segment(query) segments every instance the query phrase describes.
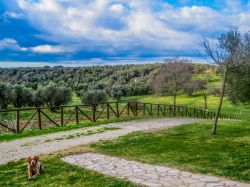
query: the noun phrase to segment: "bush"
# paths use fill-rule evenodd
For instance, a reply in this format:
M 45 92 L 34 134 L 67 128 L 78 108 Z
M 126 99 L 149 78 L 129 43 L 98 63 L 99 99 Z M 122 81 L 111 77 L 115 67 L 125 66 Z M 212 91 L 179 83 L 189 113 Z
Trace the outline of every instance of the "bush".
M 101 90 L 91 90 L 93 91 L 82 92 L 80 95 L 80 97 L 83 103 L 87 105 L 89 105 L 101 103 L 107 102 L 108 97 L 107 96 L 106 92 Z

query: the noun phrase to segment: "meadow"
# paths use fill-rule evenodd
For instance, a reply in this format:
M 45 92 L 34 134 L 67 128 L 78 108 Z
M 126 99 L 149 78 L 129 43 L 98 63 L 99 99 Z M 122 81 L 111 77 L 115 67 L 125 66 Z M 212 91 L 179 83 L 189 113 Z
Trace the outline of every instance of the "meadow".
M 203 173 L 225 177 L 231 179 L 249 182 L 250 170 L 250 123 L 249 108 L 241 106 L 234 106 L 225 97 L 225 100 L 222 111 L 232 115 L 241 116 L 242 120 L 240 122 L 226 121 L 219 121 L 218 134 L 213 136 L 210 133 L 212 121 L 203 122 L 198 124 L 191 124 L 154 132 L 147 132 L 133 133 L 119 138 L 115 140 L 96 143 L 86 146 L 81 146 L 65 151 L 48 155 L 42 155 L 41 159 L 47 169 L 45 173 L 31 181 L 27 181 L 26 170 L 26 161 L 22 160 L 17 162 L 13 162 L 0 166 L 0 186 L 21 186 L 25 185 L 34 186 L 58 186 L 62 185 L 67 186 L 137 186 L 129 182 L 102 175 L 95 172 L 67 164 L 61 161 L 60 157 L 66 155 L 92 151 L 147 163 L 168 166 L 198 173 Z M 39 135 L 89 126 L 100 125 L 106 123 L 138 119 L 138 117 L 130 117 L 126 118 L 113 118 L 109 120 L 103 120 L 95 122 L 85 122 L 78 125 L 73 123 L 63 127 L 53 127 L 40 130 L 25 131 L 19 134 L 5 134 L 0 136 L 0 141 L 9 141 L 19 138 Z M 146 102 L 172 104 L 172 97 L 160 97 L 152 95 L 142 95 L 144 96 L 122 97 L 121 101 L 126 101 L 135 100 L 139 102 Z M 202 105 L 203 101 L 203 96 L 198 94 L 194 96 L 179 95 L 177 98 L 178 105 L 190 106 L 195 107 Z M 208 110 L 215 110 L 217 105 L 218 97 L 212 96 L 208 96 Z M 80 104 L 80 99 L 74 95 L 72 104 Z M 141 116 L 140 118 L 146 118 Z
M 139 132 L 130 134 L 111 141 L 105 141 L 84 146 L 75 147 L 68 150 L 55 153 L 48 155 L 41 155 L 41 159 L 47 169 L 45 173 L 31 181 L 27 181 L 26 170 L 26 162 L 24 159 L 17 162 L 12 162 L 0 166 L 0 186 L 21 186 L 25 185 L 32 186 L 118 186 L 138 186 L 129 182 L 110 177 L 65 163 L 59 158 L 66 155 L 92 151 L 136 161 L 152 164 L 167 166 L 197 173 L 202 173 L 219 176 L 235 180 L 250 182 L 250 123 L 250 108 L 247 106 L 232 104 L 225 96 L 222 108 L 222 113 L 242 119 L 239 121 L 219 121 L 218 130 L 218 135 L 210 135 L 212 125 L 212 121 L 210 120 L 196 124 L 192 124 L 175 127 L 170 129 L 152 132 Z M 134 120 L 144 118 L 152 118 L 152 116 L 146 116 L 128 117 L 116 118 L 114 115 L 110 120 L 104 119 L 94 122 L 81 121 L 78 125 L 72 121 L 67 125 L 62 127 L 51 127 L 40 130 L 36 128 L 31 129 L 18 134 L 5 133 L 0 135 L 0 142 L 14 140 L 20 138 L 40 135 L 79 128 L 129 120 Z M 124 96 L 119 100 L 122 102 L 135 101 L 140 102 L 171 105 L 173 98 L 170 96 L 159 96 L 151 94 L 134 96 Z M 198 92 L 190 96 L 180 93 L 177 97 L 177 105 L 204 109 L 204 102 L 202 92 Z M 208 95 L 207 101 L 208 105 L 208 111 L 216 112 L 219 97 L 214 95 Z M 81 100 L 74 92 L 72 99 L 67 105 L 78 105 L 82 104 Z M 209 86 L 219 87 L 219 76 L 214 76 Z M 59 114 L 55 113 L 53 117 L 57 118 Z M 109 101 L 115 101 L 115 100 L 109 97 Z M 27 114 L 23 117 L 26 118 L 31 114 Z

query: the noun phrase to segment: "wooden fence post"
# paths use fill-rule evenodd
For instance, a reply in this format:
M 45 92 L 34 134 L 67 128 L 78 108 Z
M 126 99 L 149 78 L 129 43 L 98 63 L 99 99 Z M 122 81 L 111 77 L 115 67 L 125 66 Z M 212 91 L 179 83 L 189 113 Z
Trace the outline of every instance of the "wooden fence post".
M 16 112 L 16 132 L 19 133 L 20 131 L 20 112 L 18 109 Z
M 64 116 L 63 111 L 64 113 L 63 108 L 63 106 L 61 106 L 60 108 L 60 112 L 61 116 L 60 114 L 61 120 L 61 126 L 65 125 L 64 124 Z
M 130 114 L 129 109 L 130 111 L 130 103 L 128 101 L 127 106 L 127 116 L 131 115 Z
M 145 102 L 143 105 L 143 116 L 145 116 L 145 109 L 146 111 Z
M 106 104 L 107 110 L 107 119 L 110 119 L 110 115 L 109 108 L 110 110 L 109 106 L 109 103 Z
M 158 103 L 157 108 L 157 116 L 159 116 L 159 107 L 160 107 Z
M 75 107 L 76 115 L 76 122 L 78 126 L 79 123 L 79 119 L 78 106 Z
M 97 121 L 96 120 L 96 105 L 94 104 L 92 109 L 93 111 L 93 122 Z
M 136 104 L 135 107 L 135 116 L 138 116 L 138 102 L 134 103 Z
M 38 126 L 40 130 L 42 129 L 41 116 L 41 109 L 39 108 L 37 108 L 38 118 Z
M 119 106 L 117 101 L 116 104 L 116 111 L 117 115 L 115 116 L 119 117 Z
M 150 110 L 150 115 L 153 115 L 152 110 L 152 105 L 151 103 Z

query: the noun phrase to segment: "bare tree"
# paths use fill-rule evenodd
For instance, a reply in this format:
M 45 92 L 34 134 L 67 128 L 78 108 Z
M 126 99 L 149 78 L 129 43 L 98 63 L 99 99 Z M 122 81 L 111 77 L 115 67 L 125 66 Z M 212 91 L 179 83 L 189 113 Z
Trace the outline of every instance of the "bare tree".
M 208 56 L 210 57 L 212 61 L 211 63 L 216 64 L 221 67 L 224 71 L 224 75 L 222 81 L 220 97 L 216 114 L 214 123 L 213 124 L 211 134 L 216 134 L 216 132 L 218 121 L 220 114 L 223 101 L 223 100 L 227 78 L 228 73 L 230 70 L 238 68 L 244 64 L 246 60 L 246 50 L 247 50 L 246 46 L 245 37 L 239 32 L 237 28 L 226 33 L 221 35 L 218 39 L 218 44 L 214 45 L 208 40 L 204 37 L 203 43 L 203 47 Z
M 175 115 L 176 101 L 177 93 L 181 91 L 185 88 L 185 84 L 191 80 L 193 67 L 189 60 L 185 59 L 175 58 L 171 59 L 166 60 L 166 62 L 157 73 L 151 82 L 151 86 L 154 92 L 158 95 L 169 95 L 174 97 L 173 102 L 174 109 L 174 113 Z

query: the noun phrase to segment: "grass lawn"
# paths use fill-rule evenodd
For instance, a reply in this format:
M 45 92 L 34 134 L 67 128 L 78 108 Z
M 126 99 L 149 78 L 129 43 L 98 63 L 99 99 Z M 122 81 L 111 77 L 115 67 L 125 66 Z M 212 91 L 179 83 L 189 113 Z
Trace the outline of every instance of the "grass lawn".
M 225 96 L 224 100 L 221 113 L 239 118 L 245 119 L 250 112 L 250 107 L 240 106 L 233 105 Z M 133 96 L 127 97 L 123 97 L 122 96 L 121 101 L 126 102 L 130 100 L 136 100 L 140 102 L 152 103 L 169 104 L 171 105 L 173 102 L 173 98 L 169 96 L 157 96 L 149 94 L 150 95 Z M 204 102 L 202 94 L 198 94 L 191 96 L 185 95 L 180 93 L 177 97 L 177 105 L 184 106 L 200 108 L 204 108 Z M 219 97 L 215 96 L 208 96 L 208 101 L 207 99 L 208 106 L 208 110 L 211 111 L 216 111 L 219 99 Z
M 203 173 L 227 177 L 233 179 L 250 182 L 250 126 L 249 122 L 244 121 L 240 123 L 232 122 L 220 122 L 218 129 L 218 135 L 214 136 L 210 135 L 211 123 L 205 123 L 185 125 L 169 129 L 156 132 L 149 132 L 145 133 L 141 132 L 127 135 L 116 140 L 107 141 L 91 144 L 90 147 L 96 151 L 109 155 L 116 156 L 147 163 L 163 165 L 174 167 L 195 172 Z
M 30 180 L 27 179 L 27 165 L 26 160 L 22 160 L 17 162 L 11 162 L 5 165 L 0 165 L 0 186 L 9 186 L 13 187 L 20 186 L 32 186 L 36 187 L 41 186 L 41 187 L 48 186 L 60 186 L 64 187 L 68 186 L 83 187 L 101 187 L 105 186 L 110 187 L 132 187 L 136 186 L 136 185 L 126 181 L 118 179 L 103 175 L 93 171 L 89 170 L 76 166 L 71 165 L 62 161 L 60 158 L 61 154 L 55 154 L 51 155 L 45 155 L 40 158 L 46 171 L 39 176 Z

